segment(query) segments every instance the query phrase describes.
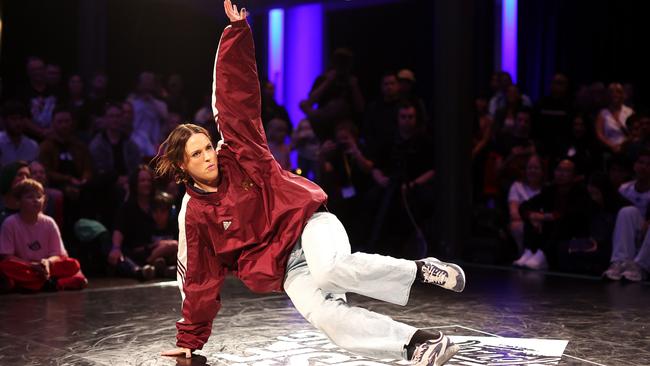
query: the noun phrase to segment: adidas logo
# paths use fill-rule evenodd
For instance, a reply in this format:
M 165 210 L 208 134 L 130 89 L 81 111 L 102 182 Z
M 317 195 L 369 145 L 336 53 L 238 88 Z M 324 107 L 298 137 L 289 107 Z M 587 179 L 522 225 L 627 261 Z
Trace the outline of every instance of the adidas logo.
M 231 221 L 223 221 L 223 224 L 224 230 L 227 230 L 231 224 L 233 222 Z

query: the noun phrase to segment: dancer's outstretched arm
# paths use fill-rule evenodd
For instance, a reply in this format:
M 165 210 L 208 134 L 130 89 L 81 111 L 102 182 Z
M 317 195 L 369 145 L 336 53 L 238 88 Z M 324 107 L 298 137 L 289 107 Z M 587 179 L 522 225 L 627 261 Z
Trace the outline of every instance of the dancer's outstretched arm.
M 236 5 L 232 5 L 230 0 L 225 0 L 224 5 L 225 11 L 231 23 L 224 31 L 221 37 L 215 60 L 212 107 L 218 129 L 224 142 L 243 159 L 258 159 L 268 153 L 267 143 L 262 125 L 261 114 L 261 98 L 252 32 L 247 22 L 245 9 L 238 11 Z

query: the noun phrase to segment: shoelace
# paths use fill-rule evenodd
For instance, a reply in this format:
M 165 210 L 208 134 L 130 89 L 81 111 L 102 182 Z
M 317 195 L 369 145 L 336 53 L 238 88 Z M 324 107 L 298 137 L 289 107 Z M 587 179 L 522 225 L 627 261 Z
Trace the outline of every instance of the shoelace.
M 448 277 L 448 273 L 445 271 L 432 264 L 424 264 L 422 267 L 423 273 L 423 277 L 427 283 L 432 283 L 438 285 L 444 285 Z
M 427 343 L 424 343 L 417 346 L 412 357 L 411 361 L 415 363 L 420 362 L 424 354 L 426 349 L 427 349 L 426 344 Z

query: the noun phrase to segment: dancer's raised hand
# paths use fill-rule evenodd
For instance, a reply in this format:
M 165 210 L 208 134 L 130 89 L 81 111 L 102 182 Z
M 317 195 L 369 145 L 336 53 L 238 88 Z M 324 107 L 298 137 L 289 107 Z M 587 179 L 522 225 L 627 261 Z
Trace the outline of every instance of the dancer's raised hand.
M 224 3 L 224 9 L 227 16 L 231 22 L 233 22 L 241 20 L 246 18 L 247 14 L 245 8 L 240 9 L 239 12 L 237 6 L 232 4 L 231 0 L 225 0 Z

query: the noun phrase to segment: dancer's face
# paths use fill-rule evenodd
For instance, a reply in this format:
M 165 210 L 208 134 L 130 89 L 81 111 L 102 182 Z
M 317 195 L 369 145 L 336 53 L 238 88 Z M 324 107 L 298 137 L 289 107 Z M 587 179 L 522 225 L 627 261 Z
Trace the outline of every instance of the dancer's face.
M 212 188 L 216 188 L 216 184 L 218 175 L 217 160 L 217 154 L 209 138 L 204 133 L 195 133 L 187 141 L 185 147 L 185 158 L 181 168 L 185 170 L 192 178 L 196 182 L 199 187 L 203 188 L 206 186 Z

